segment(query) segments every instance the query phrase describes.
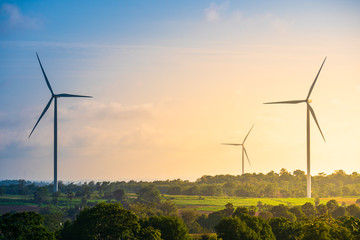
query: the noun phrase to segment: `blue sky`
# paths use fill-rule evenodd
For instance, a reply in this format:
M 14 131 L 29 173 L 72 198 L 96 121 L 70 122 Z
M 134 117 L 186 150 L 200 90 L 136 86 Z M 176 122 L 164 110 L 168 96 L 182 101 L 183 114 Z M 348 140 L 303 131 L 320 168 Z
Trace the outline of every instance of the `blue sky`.
M 359 81 L 360 5 L 358 1 L 330 1 L 91 1 L 0 1 L 0 151 L 0 179 L 32 179 L 47 180 L 52 178 L 52 106 L 31 137 L 27 137 L 50 97 L 35 55 L 37 51 L 55 92 L 93 95 L 95 99 L 59 99 L 59 178 L 66 180 L 97 179 L 165 179 L 170 178 L 195 179 L 205 174 L 237 174 L 241 172 L 240 151 L 218 145 L 222 141 L 235 141 L 242 138 L 252 124 L 256 124 L 253 138 L 249 138 L 248 151 L 254 164 L 246 170 L 253 172 L 279 171 L 283 167 L 291 171 L 298 169 L 305 170 L 305 128 L 304 121 L 305 113 L 301 107 L 263 107 L 263 101 L 299 98 L 305 95 L 324 57 L 329 57 L 314 91 L 314 108 L 328 143 L 322 143 L 316 128 L 312 128 L 313 173 L 323 172 L 330 173 L 337 169 L 343 169 L 348 172 L 358 171 L 360 153 L 355 142 L 360 131 L 356 129 L 360 117 L 356 108 L 359 101 L 360 85 Z M 339 164 L 339 158 L 343 158 L 344 164 Z

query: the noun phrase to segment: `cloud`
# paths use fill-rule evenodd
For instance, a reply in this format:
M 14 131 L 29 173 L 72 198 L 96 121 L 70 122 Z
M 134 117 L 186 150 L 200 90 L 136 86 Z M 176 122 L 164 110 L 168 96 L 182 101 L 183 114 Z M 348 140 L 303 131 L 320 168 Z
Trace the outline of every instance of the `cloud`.
M 29 110 L 25 110 L 21 112 L 9 112 L 5 113 L 0 111 L 0 152 L 6 150 L 7 147 L 12 144 L 26 145 L 27 135 L 29 132 L 26 121 L 29 114 Z
M 74 105 L 73 107 L 60 109 L 61 113 L 61 117 L 65 119 L 70 118 L 74 118 L 74 116 L 80 117 L 80 115 L 89 119 L 105 120 L 114 119 L 117 121 L 123 121 L 128 120 L 133 121 L 139 119 L 144 119 L 151 118 L 152 112 L 152 104 L 125 105 L 117 102 L 112 102 L 106 103 L 100 102 L 90 101 L 88 102 L 84 102 Z
M 227 6 L 227 4 L 216 5 L 215 3 L 211 3 L 209 7 L 205 9 L 205 19 L 210 22 L 215 22 L 220 20 L 220 14 L 221 10 L 225 9 Z
M 39 27 L 40 25 L 39 21 L 33 18 L 23 15 L 20 10 L 16 5 L 10 4 L 2 4 L 1 8 L 0 9 L 0 30 L 27 29 L 35 29 Z

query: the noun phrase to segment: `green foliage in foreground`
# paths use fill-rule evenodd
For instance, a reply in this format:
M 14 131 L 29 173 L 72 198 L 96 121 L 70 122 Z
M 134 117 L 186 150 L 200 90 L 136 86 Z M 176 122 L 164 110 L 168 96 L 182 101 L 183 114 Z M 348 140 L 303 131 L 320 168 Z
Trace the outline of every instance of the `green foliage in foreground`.
M 0 239 L 4 239 L 34 240 L 54 240 L 55 238 L 53 233 L 48 231 L 43 225 L 43 218 L 41 215 L 34 212 L 22 212 L 20 213 L 14 213 L 16 214 L 9 213 L 2 215 L 0 219 Z
M 130 210 L 124 209 L 120 203 L 100 203 L 95 206 L 82 209 L 73 221 L 68 220 L 58 228 L 45 227 L 43 216 L 35 212 L 12 213 L 5 214 L 0 217 L 0 239 L 20 239 L 58 240 L 85 239 L 94 240 L 107 239 L 164 240 L 211 240 L 264 239 L 269 240 L 278 239 L 285 240 L 289 239 L 307 240 L 311 239 L 330 240 L 360 239 L 360 207 L 354 204 L 349 206 L 341 206 L 333 199 L 324 204 L 319 204 L 315 207 L 312 203 L 306 203 L 300 206 L 289 207 L 284 205 L 259 205 L 258 209 L 254 207 L 234 207 L 231 203 L 227 203 L 224 209 L 206 215 L 197 213 L 190 209 L 181 213 L 182 219 L 177 216 L 154 215 L 140 217 Z M 44 214 L 57 215 L 59 209 L 48 209 Z M 198 233 L 193 239 L 188 233 L 188 228 Z M 217 232 L 216 235 L 205 234 L 213 231 Z M 151 213 L 162 214 L 155 211 Z M 270 215 L 264 215 L 260 213 L 267 213 Z M 149 208 L 156 206 L 152 204 Z M 264 218 L 258 216 L 269 216 Z M 198 226 L 193 228 L 190 226 Z
M 86 208 L 80 212 L 79 216 L 72 222 L 66 222 L 63 229 L 60 232 L 60 239 L 88 240 L 95 239 L 134 239 L 139 234 L 140 228 L 139 219 L 135 214 L 128 210 L 123 209 L 119 204 L 113 204 L 101 203 L 92 208 Z

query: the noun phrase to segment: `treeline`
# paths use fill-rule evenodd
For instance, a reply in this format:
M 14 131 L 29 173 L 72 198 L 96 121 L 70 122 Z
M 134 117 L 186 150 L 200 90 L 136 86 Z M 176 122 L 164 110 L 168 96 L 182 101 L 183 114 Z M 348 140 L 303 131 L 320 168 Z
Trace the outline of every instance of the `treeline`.
M 260 173 L 247 174 L 235 176 L 230 175 L 203 176 L 194 182 L 179 179 L 173 180 L 147 182 L 139 181 L 126 181 L 108 182 L 110 181 L 96 182 L 92 181 L 79 184 L 72 183 L 68 184 L 59 183 L 59 192 L 66 194 L 72 193 L 77 197 L 81 197 L 93 195 L 103 198 L 110 198 L 115 190 L 122 189 L 127 193 L 138 193 L 140 189 L 147 185 L 151 184 L 160 190 L 161 194 L 180 195 L 215 196 L 261 197 L 268 197 L 272 198 L 279 197 L 306 197 L 306 176 L 304 171 L 296 170 L 291 173 L 285 169 L 281 169 L 279 173 L 272 171 L 266 174 Z M 312 193 L 313 197 L 327 197 L 356 196 L 360 196 L 360 174 L 356 172 L 347 175 L 343 170 L 338 170 L 329 175 L 322 173 L 312 177 Z M 20 180 L 15 183 L 5 184 L 0 181 L 0 194 L 33 194 L 40 186 L 37 184 L 22 180 Z M 49 193 L 52 189 L 52 184 L 48 184 L 46 188 Z
M 307 240 L 313 239 L 322 240 L 345 240 L 360 239 L 360 209 L 357 205 L 341 206 L 333 199 L 325 204 L 314 205 L 309 202 L 301 206 L 291 207 L 282 205 L 274 206 L 262 206 L 260 202 L 257 207 L 239 207 L 235 209 L 231 203 L 226 204 L 225 209 L 209 214 L 200 214 L 193 210 L 189 209 L 183 211 L 179 215 L 147 215 L 141 216 L 132 210 L 124 209 L 120 203 L 101 203 L 91 208 L 87 207 L 81 210 L 74 220 L 68 220 L 57 225 L 57 229 L 51 229 L 45 225 L 43 215 L 34 212 L 8 213 L 0 216 L 0 239 L 54 240 L 111 239 L 156 240 L 196 240 L 238 240 L 242 239 L 255 240 L 262 239 L 273 240 L 277 239 L 286 240 L 290 239 Z M 189 231 L 193 232 L 196 227 L 198 235 L 189 235 Z M 144 205 L 151 205 L 151 202 Z

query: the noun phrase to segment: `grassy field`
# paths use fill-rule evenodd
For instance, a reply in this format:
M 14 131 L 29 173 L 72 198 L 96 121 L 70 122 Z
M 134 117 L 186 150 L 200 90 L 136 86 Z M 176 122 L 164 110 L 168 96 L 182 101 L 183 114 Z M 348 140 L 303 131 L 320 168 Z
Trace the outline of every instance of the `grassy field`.
M 179 195 L 175 196 L 171 195 L 165 195 L 166 198 L 174 202 L 180 208 L 186 208 L 188 207 L 195 208 L 199 211 L 215 211 L 223 209 L 226 204 L 230 202 L 236 207 L 241 206 L 256 206 L 260 200 L 264 204 L 273 205 L 277 205 L 282 204 L 291 206 L 302 205 L 308 202 L 314 203 L 315 198 L 307 199 L 309 198 L 249 198 L 231 197 L 205 196 L 200 198 L 197 196 L 187 196 Z M 335 198 L 320 198 L 320 203 L 326 204 L 327 201 L 334 199 L 340 204 L 344 201 L 347 205 L 355 203 L 358 197 L 337 197 Z
M 199 211 L 206 212 L 210 212 L 224 209 L 224 206 L 228 203 L 232 203 L 234 207 L 243 206 L 256 206 L 260 200 L 262 204 L 275 205 L 283 204 L 289 206 L 303 205 L 307 202 L 314 204 L 314 198 L 309 199 L 307 198 L 246 198 L 236 197 L 214 196 L 203 196 L 201 197 L 197 196 L 175 195 L 162 195 L 164 199 L 173 201 L 179 209 L 188 208 L 194 208 Z M 32 202 L 32 195 L 2 195 L 0 198 L 0 205 L 37 205 Z M 325 203 L 334 198 L 340 205 L 344 202 L 348 205 L 355 203 L 359 197 L 333 197 L 331 198 L 320 198 L 320 203 Z M 60 196 L 58 200 L 58 206 L 63 207 L 72 207 L 80 204 L 82 198 L 74 198 L 71 202 L 64 196 Z M 87 202 L 94 204 L 106 201 L 105 199 L 88 199 Z M 132 199 L 136 197 L 133 193 L 128 196 Z M 51 199 L 49 196 L 49 202 Z

